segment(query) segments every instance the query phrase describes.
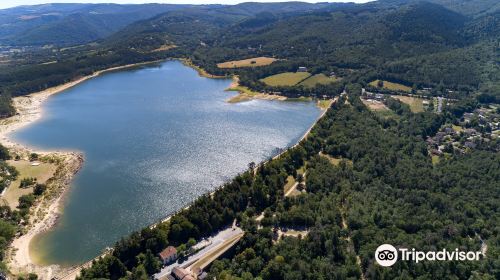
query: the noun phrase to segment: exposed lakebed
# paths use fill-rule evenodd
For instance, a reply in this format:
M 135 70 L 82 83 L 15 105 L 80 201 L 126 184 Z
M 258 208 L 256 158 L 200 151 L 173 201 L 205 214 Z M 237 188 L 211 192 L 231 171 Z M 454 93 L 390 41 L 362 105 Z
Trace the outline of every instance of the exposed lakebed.
M 288 102 L 257 100 L 233 104 L 224 101 L 234 94 L 223 91 L 232 83 L 227 79 L 209 79 L 198 76 L 197 72 L 176 60 L 130 70 L 108 73 L 82 83 L 48 99 L 43 105 L 44 117 L 11 135 L 14 140 L 32 147 L 48 150 L 77 150 L 84 153 L 85 163 L 75 179 L 64 201 L 63 213 L 54 229 L 39 236 L 31 244 L 32 256 L 37 263 L 69 265 L 81 263 L 97 255 L 105 248 L 131 232 L 153 223 L 184 207 L 199 196 L 208 192 L 247 168 L 249 162 L 259 162 L 273 156 L 277 148 L 284 148 L 297 142 L 321 113 L 313 102 Z

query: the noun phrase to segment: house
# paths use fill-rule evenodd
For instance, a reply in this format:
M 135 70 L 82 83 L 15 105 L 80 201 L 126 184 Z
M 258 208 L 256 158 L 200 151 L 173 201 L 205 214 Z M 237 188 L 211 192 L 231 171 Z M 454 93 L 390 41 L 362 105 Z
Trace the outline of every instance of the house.
M 307 68 L 302 66 L 298 68 L 297 72 L 307 72 Z
M 165 265 L 166 265 L 173 262 L 177 259 L 177 252 L 176 248 L 172 246 L 169 246 L 159 253 L 159 256 L 164 266 Z
M 195 280 L 195 279 L 188 270 L 185 269 L 180 267 L 179 265 L 172 270 L 172 277 L 173 275 L 176 280 Z
M 473 149 L 476 148 L 477 145 L 475 143 L 467 141 L 467 142 L 464 143 L 464 146 L 467 148 Z

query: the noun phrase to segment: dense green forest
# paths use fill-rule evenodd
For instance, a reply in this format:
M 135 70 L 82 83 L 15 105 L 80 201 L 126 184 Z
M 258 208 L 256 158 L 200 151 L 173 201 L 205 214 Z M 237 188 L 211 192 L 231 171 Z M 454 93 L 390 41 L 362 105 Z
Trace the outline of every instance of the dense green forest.
M 213 196 L 200 197 L 190 208 L 175 215 L 170 221 L 154 229 L 144 229 L 117 243 L 112 254 L 98 261 L 89 269 L 83 271 L 81 279 L 102 278 L 140 278 L 159 270 L 141 255 L 157 253 L 168 244 L 178 246 L 193 238 L 198 239 L 231 224 L 233 219 L 237 219 L 245 231 L 245 236 L 237 246 L 233 257 L 216 261 L 211 267 L 209 275 L 221 279 L 359 279 L 362 273 L 368 279 L 472 279 L 495 279 L 500 276 L 499 223 L 498 204 L 500 175 L 500 154 L 478 150 L 466 155 L 455 155 L 436 165 L 432 165 L 424 138 L 435 133 L 440 126 L 454 118 L 454 108 L 442 115 L 423 113 L 414 114 L 405 109 L 398 121 L 388 121 L 369 110 L 352 94 L 339 100 L 313 129 L 309 137 L 298 146 L 257 169 L 255 175 L 250 169 L 216 191 Z M 416 264 L 401 261 L 389 269 L 374 264 L 373 254 L 377 246 L 384 243 L 421 250 L 456 249 L 479 251 L 481 247 L 481 239 L 487 243 L 487 257 L 477 262 L 428 262 Z M 283 189 L 287 176 L 297 174 L 297 169 L 306 166 L 306 193 L 293 197 L 284 198 Z M 286 237 L 275 243 L 272 228 L 308 230 L 307 235 L 300 238 Z M 323 156 L 317 156 L 320 152 L 343 160 L 335 166 Z M 265 216 L 259 229 L 254 217 L 264 211 Z
M 316 4 L 294 3 L 274 4 L 248 3 L 232 6 L 216 5 L 183 7 L 134 23 L 106 38 L 93 43 L 72 48 L 55 48 L 14 55 L 12 65 L 0 66 L 0 92 L 3 97 L 0 103 L 0 113 L 5 116 L 13 113 L 12 107 L 8 105 L 9 96 L 22 95 L 63 83 L 105 68 L 134 62 L 165 58 L 189 58 L 197 65 L 216 75 L 227 75 L 238 74 L 242 84 L 255 90 L 295 97 L 303 95 L 316 97 L 336 95 L 344 83 L 357 82 L 365 85 L 376 78 L 401 83 L 417 89 L 427 87 L 439 89 L 432 94 L 447 96 L 451 94 L 447 90 L 453 90 L 452 98 L 461 98 L 480 92 L 494 96 L 498 100 L 500 70 L 499 63 L 499 49 L 500 9 L 494 2 L 473 1 L 462 6 L 446 1 L 434 1 L 430 2 L 385 0 L 361 5 L 349 4 Z M 312 74 L 336 72 L 343 79 L 329 86 L 319 85 L 315 88 L 291 87 L 271 87 L 259 81 L 264 77 L 286 71 L 295 72 L 299 66 L 306 66 Z M 270 56 L 282 59 L 268 66 L 251 69 L 219 69 L 215 64 L 226 61 L 257 56 Z M 175 46 L 173 49 L 154 51 L 164 45 Z M 475 10 L 463 8 L 472 5 L 479 8 Z

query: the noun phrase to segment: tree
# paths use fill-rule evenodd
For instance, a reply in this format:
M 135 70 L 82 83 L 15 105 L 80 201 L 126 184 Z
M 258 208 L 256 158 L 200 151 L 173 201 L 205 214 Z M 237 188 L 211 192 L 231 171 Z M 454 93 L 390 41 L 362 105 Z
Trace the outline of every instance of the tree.
M 45 192 L 46 188 L 47 188 L 45 184 L 36 184 L 34 188 L 33 193 L 35 196 L 39 196 L 43 194 Z

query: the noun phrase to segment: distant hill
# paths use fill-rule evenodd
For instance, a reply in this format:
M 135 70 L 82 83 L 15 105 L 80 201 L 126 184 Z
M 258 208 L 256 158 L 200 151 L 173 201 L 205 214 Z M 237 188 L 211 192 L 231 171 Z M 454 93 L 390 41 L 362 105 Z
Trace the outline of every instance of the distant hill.
M 497 0 L 424 0 L 432 3 L 438 4 L 449 9 L 467 16 L 481 16 L 487 14 L 496 12 L 500 10 L 500 2 Z M 422 1 L 423 0 L 378 0 L 378 2 L 388 4 L 400 5 Z
M 152 17 L 158 14 L 174 10 L 178 10 L 188 7 L 184 5 L 162 5 L 156 4 L 134 5 L 100 4 L 47 4 L 32 6 L 22 6 L 9 9 L 0 10 L 0 45 L 43 45 L 47 44 L 66 45 L 72 45 L 84 43 L 103 38 L 115 32 L 136 21 Z
M 221 5 L 205 5 L 201 6 L 185 5 L 153 4 L 129 5 L 107 4 L 51 4 L 28 6 L 21 6 L 8 9 L 0 10 L 0 45 L 26 45 L 30 46 L 51 44 L 60 45 L 76 45 L 104 38 L 122 29 L 128 25 L 138 21 L 154 17 L 160 14 L 174 11 L 187 10 L 185 13 L 199 16 L 208 15 L 213 12 L 235 20 L 254 15 L 261 12 L 272 11 L 276 13 L 285 13 L 304 12 L 334 5 L 326 3 L 314 4 L 298 2 L 291 2 L 287 3 L 245 3 L 231 6 Z

